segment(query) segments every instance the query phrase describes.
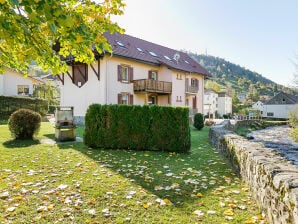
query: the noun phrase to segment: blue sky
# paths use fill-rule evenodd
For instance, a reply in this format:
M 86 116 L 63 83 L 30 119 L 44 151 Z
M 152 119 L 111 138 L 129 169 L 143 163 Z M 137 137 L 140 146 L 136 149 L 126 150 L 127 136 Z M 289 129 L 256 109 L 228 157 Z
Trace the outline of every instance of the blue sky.
M 298 54 L 298 0 L 252 0 L 248 1 L 234 0 L 122 0 L 127 5 L 123 15 L 111 18 L 126 30 L 126 34 L 132 35 L 140 38 L 178 50 L 186 50 L 201 54 L 207 54 L 223 58 L 253 71 L 257 72 L 279 84 L 290 85 L 294 77 L 295 69 L 293 62 Z

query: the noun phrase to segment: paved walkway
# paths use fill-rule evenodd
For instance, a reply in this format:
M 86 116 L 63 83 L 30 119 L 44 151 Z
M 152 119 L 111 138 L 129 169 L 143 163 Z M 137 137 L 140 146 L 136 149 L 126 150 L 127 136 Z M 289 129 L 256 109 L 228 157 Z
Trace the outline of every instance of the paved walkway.
M 46 144 L 52 145 L 59 144 L 74 142 L 83 142 L 83 139 L 80 137 L 76 137 L 76 140 L 74 141 L 68 141 L 62 142 L 58 142 L 52 139 L 47 139 L 49 138 L 45 139 L 41 139 L 40 142 Z

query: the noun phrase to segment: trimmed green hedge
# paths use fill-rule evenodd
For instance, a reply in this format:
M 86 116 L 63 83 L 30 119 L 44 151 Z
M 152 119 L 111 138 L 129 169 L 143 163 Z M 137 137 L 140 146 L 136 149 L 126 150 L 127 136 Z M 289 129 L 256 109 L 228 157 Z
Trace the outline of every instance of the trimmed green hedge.
M 19 109 L 29 109 L 39 113 L 41 116 L 45 116 L 47 114 L 48 108 L 48 101 L 43 99 L 15 96 L 6 96 L 0 95 L 0 117 L 4 119 L 8 119 L 11 114 Z
M 176 107 L 144 106 L 140 106 L 136 105 L 132 106 L 122 105 L 105 105 L 93 104 L 88 107 L 85 119 L 85 124 L 84 143 L 88 146 L 94 148 L 119 149 L 145 150 L 179 152 L 187 152 L 190 148 L 190 139 L 189 114 L 188 108 Z

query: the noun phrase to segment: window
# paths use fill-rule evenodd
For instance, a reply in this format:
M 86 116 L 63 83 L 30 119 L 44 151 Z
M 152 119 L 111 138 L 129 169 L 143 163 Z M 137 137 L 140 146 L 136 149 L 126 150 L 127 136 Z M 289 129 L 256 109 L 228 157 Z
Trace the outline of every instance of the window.
M 267 116 L 269 117 L 270 116 L 274 116 L 274 113 L 272 112 L 267 112 Z
M 121 47 L 125 47 L 125 46 L 122 42 L 118 41 L 115 42 Z
M 152 81 L 153 80 L 157 80 L 157 73 L 158 72 L 152 71 L 151 76 Z
M 167 57 L 169 56 L 164 55 L 164 58 L 170 61 L 171 61 L 171 58 Z
M 139 52 L 144 53 L 142 49 L 138 47 L 136 48 Z
M 152 51 L 149 51 L 149 54 L 155 57 L 157 57 L 157 54 Z
M 176 102 L 182 102 L 182 97 L 180 96 L 176 96 Z
M 149 99 L 148 104 L 151 105 L 157 105 L 157 96 L 153 95 L 155 96 L 150 96 Z
M 18 95 L 29 95 L 29 85 L 18 85 L 17 87 Z
M 122 68 L 121 79 L 123 82 L 128 82 L 128 75 L 129 77 L 128 72 L 128 67 L 123 66 Z
M 133 95 L 128 93 L 122 93 L 118 94 L 118 104 L 128 105 L 132 105 L 133 103 Z
M 181 74 L 177 74 L 176 79 L 178 80 L 182 80 L 182 75 Z
M 157 71 L 149 71 L 148 74 L 148 79 L 154 80 L 158 80 L 158 76 Z
M 129 66 L 125 65 L 118 65 L 118 81 L 125 83 L 129 83 L 132 82 L 133 78 L 133 68 Z
M 128 94 L 122 94 L 121 103 L 122 104 L 128 105 L 128 97 L 129 99 Z
M 194 87 L 198 87 L 198 80 L 197 79 L 193 79 L 192 77 L 191 82 L 191 86 Z

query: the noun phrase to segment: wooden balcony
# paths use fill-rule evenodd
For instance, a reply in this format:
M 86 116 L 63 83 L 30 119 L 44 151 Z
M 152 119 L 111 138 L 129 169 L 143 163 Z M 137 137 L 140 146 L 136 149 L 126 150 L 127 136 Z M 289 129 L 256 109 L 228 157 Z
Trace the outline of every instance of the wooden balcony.
M 142 79 L 140 80 L 135 80 L 133 81 L 134 85 L 134 92 L 137 93 L 155 93 L 168 94 L 172 93 L 172 83 L 170 82 L 161 81 L 148 79 Z
M 191 94 L 196 94 L 198 91 L 198 87 L 194 86 L 191 86 L 187 85 L 186 88 L 186 93 Z

